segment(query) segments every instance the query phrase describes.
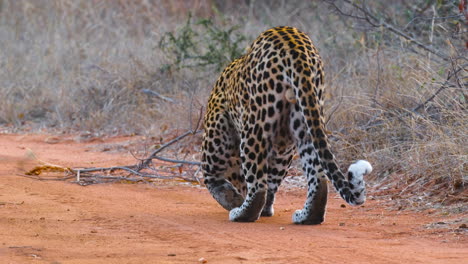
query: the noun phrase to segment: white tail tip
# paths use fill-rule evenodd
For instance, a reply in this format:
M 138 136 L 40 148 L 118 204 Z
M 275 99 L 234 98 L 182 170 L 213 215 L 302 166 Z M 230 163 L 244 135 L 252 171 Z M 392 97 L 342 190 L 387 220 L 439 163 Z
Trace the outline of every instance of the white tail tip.
M 363 175 L 371 173 L 373 169 L 371 164 L 367 161 L 363 160 L 359 160 L 351 165 L 350 166 L 348 170 L 349 171 L 353 173 L 353 175 Z

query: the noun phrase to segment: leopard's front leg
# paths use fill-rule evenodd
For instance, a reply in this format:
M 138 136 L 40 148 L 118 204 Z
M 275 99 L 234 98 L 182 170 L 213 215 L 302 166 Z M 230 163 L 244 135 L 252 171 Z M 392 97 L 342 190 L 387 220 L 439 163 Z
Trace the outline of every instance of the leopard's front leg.
M 273 148 L 275 150 L 270 153 L 270 157 L 268 159 L 268 174 L 267 179 L 268 187 L 267 200 L 265 205 L 262 211 L 261 216 L 269 217 L 274 215 L 274 206 L 275 196 L 283 180 L 286 175 L 291 163 L 295 149 L 293 145 L 283 148 L 279 148 L 274 145 Z
M 245 192 L 245 187 L 244 178 L 240 171 L 239 142 L 239 137 L 235 134 L 233 125 L 228 118 L 223 114 L 225 110 L 222 105 L 212 103 L 210 110 L 206 113 L 204 126 L 205 130 L 202 147 L 202 169 L 204 177 L 204 182 L 207 188 L 215 200 L 224 208 L 228 210 L 241 206 L 244 200 Z M 217 126 L 221 123 L 226 126 Z M 217 96 L 222 98 L 222 94 Z

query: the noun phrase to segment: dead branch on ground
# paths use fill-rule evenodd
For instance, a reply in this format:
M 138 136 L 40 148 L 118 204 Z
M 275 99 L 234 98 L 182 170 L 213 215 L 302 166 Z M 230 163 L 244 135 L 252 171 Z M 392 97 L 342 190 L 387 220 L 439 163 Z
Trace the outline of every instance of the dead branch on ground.
M 66 180 L 75 179 L 75 183 L 82 185 L 86 185 L 111 182 L 147 182 L 155 179 L 166 180 L 176 179 L 201 184 L 197 176 L 202 164 L 196 161 L 191 161 L 168 158 L 157 155 L 172 145 L 189 136 L 195 135 L 201 132 L 200 127 L 202 118 L 203 108 L 201 108 L 195 128 L 191 128 L 187 131 L 179 136 L 162 145 L 151 153 L 148 157 L 139 160 L 137 164 L 106 167 L 93 167 L 73 168 L 56 165 L 45 162 L 38 159 L 31 153 L 32 157 L 38 161 L 40 165 L 20 176 L 28 177 L 40 180 Z M 164 162 L 157 165 L 157 168 L 153 162 L 154 158 Z M 45 173 L 55 173 L 55 175 L 41 176 Z

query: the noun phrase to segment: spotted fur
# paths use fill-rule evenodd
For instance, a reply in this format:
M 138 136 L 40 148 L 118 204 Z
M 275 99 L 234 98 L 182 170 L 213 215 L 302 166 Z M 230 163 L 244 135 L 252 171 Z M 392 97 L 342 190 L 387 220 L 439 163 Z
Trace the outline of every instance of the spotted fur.
M 330 149 L 324 126 L 323 107 L 323 93 L 324 73 L 321 58 L 309 37 L 295 28 L 289 27 L 276 27 L 262 33 L 253 43 L 246 54 L 226 67 L 217 81 L 210 95 L 204 121 L 205 131 L 202 149 L 202 168 L 204 175 L 204 181 L 211 194 L 221 206 L 230 211 L 229 220 L 248 222 L 257 220 L 261 216 L 270 216 L 274 214 L 273 205 L 276 193 L 288 170 L 295 150 L 299 152 L 303 170 L 307 177 L 308 191 L 304 207 L 293 214 L 293 222 L 300 224 L 318 224 L 323 222 L 327 197 L 327 175 L 343 199 L 354 206 L 364 203 L 366 193 L 363 175 L 370 172 L 372 168 L 366 160 L 352 164 L 346 178 L 342 173 Z

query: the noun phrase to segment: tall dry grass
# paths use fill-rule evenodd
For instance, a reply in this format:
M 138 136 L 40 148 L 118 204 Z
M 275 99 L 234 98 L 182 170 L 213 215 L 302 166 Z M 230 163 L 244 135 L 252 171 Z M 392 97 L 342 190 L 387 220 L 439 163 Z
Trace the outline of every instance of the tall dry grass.
M 2 101 L 0 108 L 0 124 L 9 126 L 12 130 L 33 129 L 53 129 L 69 131 L 87 130 L 96 133 L 141 133 L 156 126 L 159 120 L 163 119 L 168 111 L 164 104 L 140 92 L 142 88 L 154 89 L 163 93 L 176 94 L 193 90 L 192 82 L 189 83 L 182 73 L 169 76 L 160 74 L 159 68 L 165 60 L 164 55 L 156 47 L 162 33 L 177 26 L 177 17 L 166 10 L 177 10 L 177 6 L 169 2 L 149 4 L 126 1 L 35 1 L 2 1 L 0 21 L 0 88 L 0 97 Z
M 163 71 L 163 66 L 172 62 L 171 54 L 157 47 L 165 32 L 175 32 L 183 26 L 190 10 L 195 18 L 209 18 L 221 27 L 239 26 L 238 32 L 246 37 L 245 47 L 261 32 L 272 26 L 289 25 L 297 27 L 309 34 L 321 53 L 326 65 L 327 92 L 326 109 L 329 130 L 333 131 L 332 144 L 340 160 L 347 161 L 357 158 L 366 158 L 375 165 L 375 173 L 370 182 L 378 187 L 396 188 L 398 196 L 417 197 L 421 201 L 447 201 L 455 199 L 466 201 L 467 167 L 467 127 L 466 96 L 467 66 L 447 81 L 447 76 L 467 60 L 459 59 L 443 62 L 382 28 L 372 29 L 365 22 L 348 18 L 338 14 L 328 5 L 320 1 L 169 1 L 157 0 L 153 1 L 23 0 L 0 0 L 0 125 L 4 131 L 46 130 L 71 132 L 86 131 L 102 135 L 128 133 L 145 134 L 157 134 L 168 128 L 188 128 L 189 119 L 197 119 L 197 114 L 189 114 L 205 103 L 210 90 L 219 73 L 209 68 L 195 68 Z M 433 6 L 421 11 L 417 19 L 411 19 L 406 11 L 410 9 L 405 1 L 394 1 L 389 7 L 387 1 L 371 2 L 375 10 L 386 10 L 390 21 L 420 35 L 415 35 L 444 53 L 465 52 L 451 32 L 453 25 L 445 20 L 430 20 L 432 9 L 456 15 L 455 1 L 442 1 L 445 6 Z M 142 89 L 149 89 L 177 100 L 178 105 L 141 93 Z M 446 86 L 435 98 L 414 111 L 442 86 Z

